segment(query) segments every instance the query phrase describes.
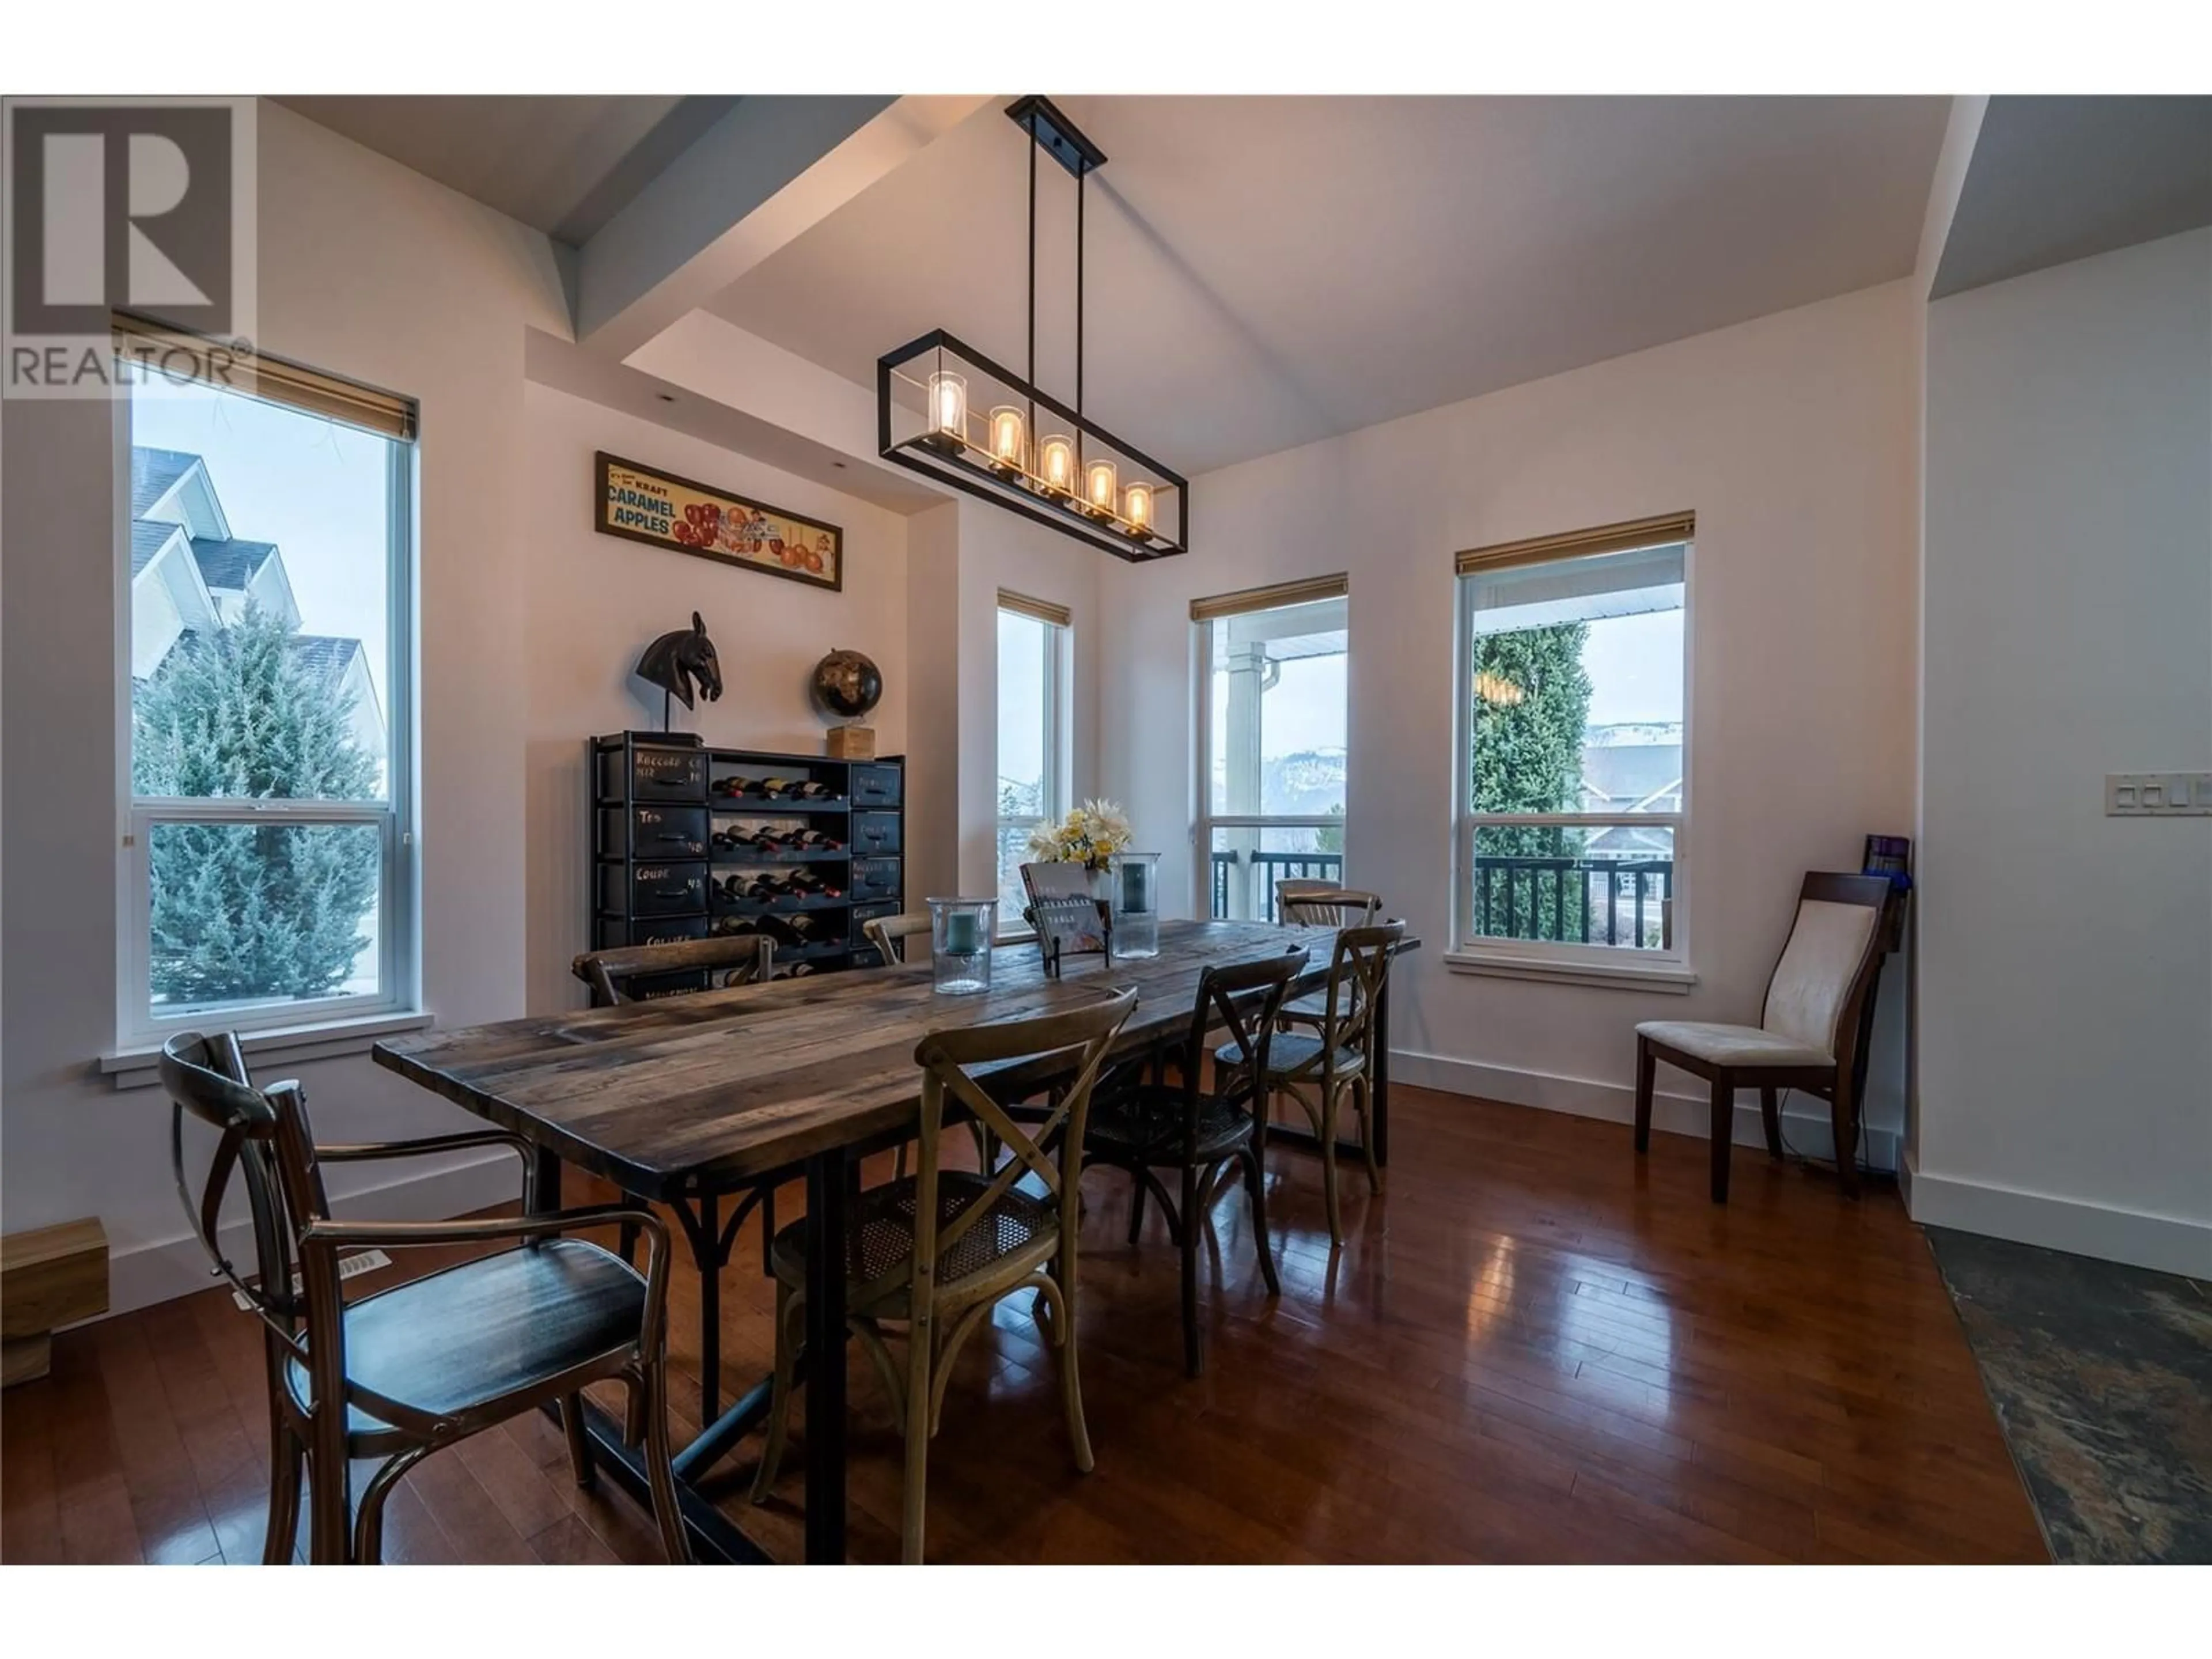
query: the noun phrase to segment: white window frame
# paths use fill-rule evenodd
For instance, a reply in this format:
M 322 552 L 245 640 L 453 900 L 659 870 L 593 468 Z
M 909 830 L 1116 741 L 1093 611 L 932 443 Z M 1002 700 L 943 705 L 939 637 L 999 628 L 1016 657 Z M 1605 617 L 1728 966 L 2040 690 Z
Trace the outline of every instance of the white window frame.
M 1195 602 L 1194 611 L 1230 604 L 1235 607 L 1193 621 L 1196 670 L 1195 696 L 1196 730 L 1194 750 L 1197 758 L 1194 802 L 1192 915 L 1204 919 L 1212 917 L 1212 848 L 1216 830 L 1337 829 L 1344 835 L 1340 879 L 1350 882 L 1352 847 L 1349 757 L 1351 723 L 1350 641 L 1348 584 L 1341 578 L 1326 578 L 1310 582 L 1295 582 L 1252 596 L 1255 603 L 1236 604 L 1242 595 Z M 1212 651 L 1213 623 L 1222 617 L 1286 609 L 1329 598 L 1342 599 L 1346 605 L 1346 798 L 1344 815 L 1279 815 L 1215 813 L 1212 809 L 1213 663 Z
M 415 441 L 388 438 L 386 499 L 387 787 L 381 801 L 319 801 L 138 797 L 132 787 L 133 715 L 131 677 L 131 483 L 133 398 L 125 391 L 113 399 L 117 590 L 115 649 L 119 862 L 117 924 L 117 1054 L 125 1056 L 157 1046 L 176 1032 L 213 1026 L 240 1032 L 307 1031 L 419 1012 L 419 887 L 414 866 L 414 609 L 417 451 Z M 150 838 L 155 827 L 178 823 L 372 824 L 380 832 L 377 994 L 156 1012 L 150 988 Z
M 1473 656 L 1476 635 L 1473 603 L 1479 572 L 1455 575 L 1456 635 L 1454 680 L 1455 781 L 1452 904 L 1453 944 L 1444 960 L 1456 970 L 1586 983 L 1629 982 L 1685 992 L 1696 981 L 1690 964 L 1692 898 L 1688 858 L 1694 721 L 1692 693 L 1695 605 L 1695 540 L 1694 534 L 1670 536 L 1649 544 L 1684 546 L 1682 774 L 1680 811 L 1672 812 L 1612 813 L 1497 813 L 1479 811 L 1473 800 Z M 1496 827 L 1611 828 L 1622 826 L 1673 830 L 1672 911 L 1662 922 L 1668 944 L 1653 950 L 1602 944 L 1501 938 L 1475 932 L 1475 841 L 1480 830 Z M 1594 549 L 1583 557 L 1634 548 Z
M 1036 815 L 999 816 L 995 810 L 995 794 L 1000 773 L 997 760 L 999 741 L 1002 735 L 994 703 L 993 782 L 994 796 L 993 892 L 997 892 L 997 850 L 1001 837 L 1009 828 L 1025 834 L 1060 821 L 1067 811 L 1070 792 L 1067 684 L 1072 665 L 1073 628 L 1063 608 L 1002 591 L 994 614 L 994 646 L 997 614 L 1013 614 L 1041 625 L 1046 631 L 1046 659 L 1042 677 L 1044 704 L 1039 714 L 1043 732 L 1042 813 Z M 998 942 L 1018 943 L 1035 936 L 1018 912 L 997 915 L 995 937 Z

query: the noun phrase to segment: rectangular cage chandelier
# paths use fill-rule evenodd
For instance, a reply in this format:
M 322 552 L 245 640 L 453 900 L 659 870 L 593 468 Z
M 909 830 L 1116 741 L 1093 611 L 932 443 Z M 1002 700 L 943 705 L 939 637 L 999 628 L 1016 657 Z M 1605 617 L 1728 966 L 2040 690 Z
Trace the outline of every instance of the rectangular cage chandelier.
M 940 329 L 878 358 L 877 376 L 878 452 L 882 459 L 1002 507 L 1133 563 L 1182 553 L 1188 550 L 1188 482 L 1083 416 L 1083 211 L 1085 180 L 1107 157 L 1044 97 L 1031 95 L 1008 106 L 1006 115 L 1030 137 L 1028 372 L 1018 374 Z M 1036 154 L 1042 149 L 1077 179 L 1075 386 L 1073 407 L 1035 385 Z

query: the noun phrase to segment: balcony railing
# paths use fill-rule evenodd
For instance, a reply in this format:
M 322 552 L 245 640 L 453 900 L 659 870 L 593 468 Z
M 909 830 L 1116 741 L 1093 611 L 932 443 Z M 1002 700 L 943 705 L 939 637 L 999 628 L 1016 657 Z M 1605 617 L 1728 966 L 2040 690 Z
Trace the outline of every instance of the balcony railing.
M 1285 878 L 1304 878 L 1341 882 L 1344 859 L 1340 854 L 1316 852 L 1288 853 L 1231 851 L 1212 853 L 1211 873 L 1211 915 L 1218 920 L 1233 915 L 1231 901 L 1239 868 L 1250 871 L 1252 909 L 1256 918 L 1272 922 L 1277 920 L 1276 881 Z
M 1605 945 L 1635 949 L 1671 948 L 1674 861 L 1670 860 L 1480 855 L 1474 859 L 1474 933 L 1477 937 Z

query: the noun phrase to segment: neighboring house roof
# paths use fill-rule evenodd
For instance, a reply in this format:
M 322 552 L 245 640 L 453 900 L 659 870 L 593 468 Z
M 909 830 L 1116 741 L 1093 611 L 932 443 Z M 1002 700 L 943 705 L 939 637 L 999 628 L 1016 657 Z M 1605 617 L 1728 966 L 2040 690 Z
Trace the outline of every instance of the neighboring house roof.
M 1583 788 L 1604 801 L 1625 805 L 1679 790 L 1682 769 L 1682 753 L 1680 743 L 1586 747 L 1583 750 L 1581 775 Z
M 134 446 L 131 452 L 132 508 L 134 516 L 142 515 L 161 500 L 201 459 L 194 453 Z
M 361 641 L 354 638 L 295 635 L 287 639 L 288 649 L 297 666 L 326 694 L 336 695 L 341 689 L 352 662 L 362 654 Z
M 243 592 L 264 562 L 278 550 L 272 543 L 234 539 L 219 541 L 195 538 L 191 545 L 206 585 L 213 591 Z
M 179 533 L 179 527 L 170 524 L 141 520 L 133 521 L 131 527 L 131 574 L 134 580 L 141 574 L 171 538 Z

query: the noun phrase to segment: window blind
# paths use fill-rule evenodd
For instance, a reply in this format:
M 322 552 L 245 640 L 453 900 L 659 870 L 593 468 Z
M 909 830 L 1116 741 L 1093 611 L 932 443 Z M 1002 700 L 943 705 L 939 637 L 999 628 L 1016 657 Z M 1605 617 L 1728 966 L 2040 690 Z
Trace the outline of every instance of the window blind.
M 1463 574 L 1605 554 L 1628 552 L 1691 541 L 1695 536 L 1695 513 L 1682 512 L 1466 550 L 1456 555 L 1455 569 Z
M 1071 626 L 1072 616 L 1068 607 L 1002 589 L 998 592 L 998 609 L 1013 612 L 1048 624 L 1066 628 Z
M 239 351 L 222 341 L 209 340 L 118 312 L 112 319 L 118 353 L 166 373 L 216 385 L 401 441 L 413 441 L 418 430 L 417 406 L 413 400 L 264 355 Z
M 1190 617 L 1196 623 L 1311 602 L 1345 598 L 1349 592 L 1346 575 L 1339 574 L 1245 590 L 1212 598 L 1194 599 L 1190 604 Z

